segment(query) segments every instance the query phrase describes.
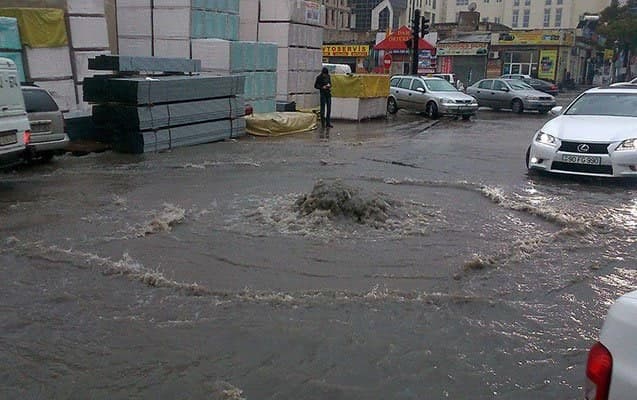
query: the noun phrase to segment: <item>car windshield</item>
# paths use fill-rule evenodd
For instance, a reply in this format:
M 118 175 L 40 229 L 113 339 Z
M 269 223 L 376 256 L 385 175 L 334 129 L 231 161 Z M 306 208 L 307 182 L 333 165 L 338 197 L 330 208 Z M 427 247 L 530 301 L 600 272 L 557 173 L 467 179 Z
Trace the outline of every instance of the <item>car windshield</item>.
M 25 103 L 26 111 L 30 113 L 35 112 L 51 112 L 58 111 L 58 107 L 55 102 L 48 93 L 42 90 L 38 90 L 24 89 L 23 94 Z
M 566 112 L 565 115 L 583 115 L 606 116 L 637 117 L 637 94 L 633 93 L 587 93 L 575 101 Z
M 532 87 L 525 83 L 521 81 L 517 80 L 508 80 L 507 82 L 512 89 L 517 90 L 526 90 L 533 89 Z
M 455 92 L 458 90 L 445 80 L 441 79 L 432 79 L 424 81 L 426 86 L 429 91 L 438 92 Z

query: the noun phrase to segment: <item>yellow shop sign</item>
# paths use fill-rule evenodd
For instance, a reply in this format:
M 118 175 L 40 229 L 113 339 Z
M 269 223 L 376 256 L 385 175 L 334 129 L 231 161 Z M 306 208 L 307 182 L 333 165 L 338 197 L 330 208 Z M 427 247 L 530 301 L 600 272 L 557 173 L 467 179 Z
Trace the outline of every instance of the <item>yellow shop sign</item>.
M 369 45 L 323 45 L 322 48 L 323 57 L 367 57 L 369 54 Z

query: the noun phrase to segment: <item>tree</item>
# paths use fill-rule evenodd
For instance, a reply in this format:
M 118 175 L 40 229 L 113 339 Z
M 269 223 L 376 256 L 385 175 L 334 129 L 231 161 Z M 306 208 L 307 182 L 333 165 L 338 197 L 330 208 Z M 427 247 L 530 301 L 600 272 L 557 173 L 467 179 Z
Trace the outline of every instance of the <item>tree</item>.
M 637 7 L 637 0 L 631 0 L 623 5 L 619 5 L 618 0 L 612 0 L 610 6 L 605 9 L 601 13 L 600 24 L 598 24 L 597 32 L 608 38 L 608 43 L 617 43 L 620 48 L 625 49 L 637 49 L 637 16 L 634 14 Z

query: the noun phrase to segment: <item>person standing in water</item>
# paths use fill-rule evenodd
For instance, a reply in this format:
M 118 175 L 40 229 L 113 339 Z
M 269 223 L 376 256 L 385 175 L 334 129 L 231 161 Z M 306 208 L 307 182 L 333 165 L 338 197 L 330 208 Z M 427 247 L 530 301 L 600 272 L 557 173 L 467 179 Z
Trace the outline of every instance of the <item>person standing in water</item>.
M 328 68 L 324 67 L 323 66 L 321 74 L 316 77 L 315 83 L 314 87 L 319 90 L 320 94 L 320 113 L 321 123 L 323 127 L 332 128 L 331 121 L 331 79 Z

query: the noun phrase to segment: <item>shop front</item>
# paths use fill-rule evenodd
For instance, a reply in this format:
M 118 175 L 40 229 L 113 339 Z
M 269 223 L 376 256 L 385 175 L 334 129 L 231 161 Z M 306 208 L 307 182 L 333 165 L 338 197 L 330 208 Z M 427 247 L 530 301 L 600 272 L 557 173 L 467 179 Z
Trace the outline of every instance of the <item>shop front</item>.
M 350 66 L 352 71 L 359 73 L 366 72 L 366 65 L 368 64 L 370 55 L 370 46 L 367 45 L 328 44 L 330 45 L 322 45 L 323 63 L 340 64 L 345 64 Z
M 491 76 L 495 63 L 491 61 L 497 59 L 501 68 L 501 74 L 522 74 L 553 82 L 565 80 L 571 74 L 569 70 L 571 53 L 574 45 L 574 32 L 570 30 L 531 30 L 529 31 L 513 31 L 497 35 L 492 42 L 492 50 L 490 57 L 491 64 L 490 73 Z
M 470 85 L 486 77 L 487 69 L 487 57 L 489 50 L 489 43 L 483 42 L 461 42 L 453 40 L 446 40 L 438 43 L 437 51 L 439 70 L 440 73 L 453 73 L 466 86 Z
M 391 75 L 400 74 L 406 74 L 410 73 L 411 57 L 411 51 L 406 43 L 412 38 L 412 32 L 408 27 L 404 26 L 389 35 L 383 40 L 374 46 L 374 50 L 376 50 L 379 63 L 379 72 L 387 72 Z M 436 59 L 434 54 L 435 48 L 430 43 L 419 37 L 419 52 L 418 73 L 423 74 L 435 72 L 436 68 Z M 390 54 L 392 59 L 392 63 L 388 71 L 381 65 L 384 54 Z

